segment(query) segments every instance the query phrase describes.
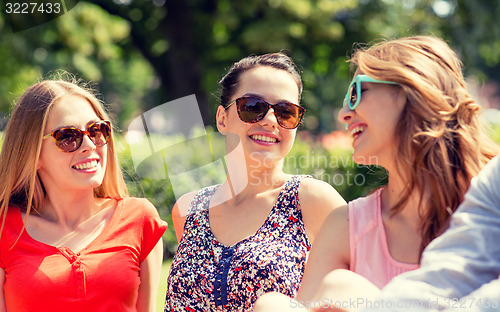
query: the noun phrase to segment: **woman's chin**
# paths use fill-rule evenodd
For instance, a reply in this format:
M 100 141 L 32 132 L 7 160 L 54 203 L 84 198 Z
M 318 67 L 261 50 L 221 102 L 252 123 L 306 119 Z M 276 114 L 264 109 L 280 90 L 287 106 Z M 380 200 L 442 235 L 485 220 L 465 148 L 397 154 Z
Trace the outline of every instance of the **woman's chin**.
M 356 164 L 361 165 L 380 165 L 379 160 L 378 162 L 378 157 L 373 155 L 362 155 L 364 154 L 354 152 L 352 158 L 352 159 Z

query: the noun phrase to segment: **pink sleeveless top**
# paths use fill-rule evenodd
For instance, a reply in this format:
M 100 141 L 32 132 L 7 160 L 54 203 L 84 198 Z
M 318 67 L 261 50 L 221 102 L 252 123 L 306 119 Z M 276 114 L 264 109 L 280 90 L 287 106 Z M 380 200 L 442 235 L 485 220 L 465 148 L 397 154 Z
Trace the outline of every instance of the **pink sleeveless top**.
M 366 197 L 359 198 L 348 203 L 349 208 L 350 262 L 350 270 L 355 272 L 363 276 L 380 288 L 384 287 L 392 278 L 407 271 L 417 269 L 420 265 L 399 262 L 392 257 L 389 251 L 386 235 L 381 213 L 381 206 L 380 195 L 383 189 L 381 188 Z

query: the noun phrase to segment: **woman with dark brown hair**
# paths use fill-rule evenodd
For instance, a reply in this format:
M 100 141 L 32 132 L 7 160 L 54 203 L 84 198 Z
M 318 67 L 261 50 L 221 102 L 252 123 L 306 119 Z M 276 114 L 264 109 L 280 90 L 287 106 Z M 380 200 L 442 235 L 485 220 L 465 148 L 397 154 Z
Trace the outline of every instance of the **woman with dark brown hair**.
M 283 172 L 284 159 L 292 146 L 305 109 L 299 105 L 302 89 L 302 80 L 292 60 L 281 52 L 247 57 L 234 64 L 221 81 L 222 92 L 217 114 L 217 128 L 226 138 L 227 162 L 227 180 L 223 184 L 210 187 L 182 196 L 174 206 L 173 221 L 180 245 L 173 260 L 167 288 L 165 311 L 250 311 L 258 297 L 269 291 L 277 291 L 293 297 L 299 287 L 309 250 L 325 217 L 332 209 L 345 203 L 338 193 L 327 183 L 304 176 L 293 176 Z

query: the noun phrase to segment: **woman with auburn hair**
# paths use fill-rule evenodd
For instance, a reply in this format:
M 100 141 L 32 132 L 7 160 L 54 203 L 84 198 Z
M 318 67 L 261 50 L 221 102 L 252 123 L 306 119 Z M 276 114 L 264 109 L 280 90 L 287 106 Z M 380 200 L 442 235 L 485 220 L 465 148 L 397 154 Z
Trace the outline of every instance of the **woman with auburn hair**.
M 443 40 L 432 36 L 415 36 L 386 41 L 355 51 L 350 61 L 355 70 L 354 78 L 349 87 L 339 119 L 353 137 L 353 160 L 358 164 L 379 165 L 387 169 L 389 175 L 388 184 L 376 190 L 369 196 L 352 201 L 346 206 L 332 212 L 321 229 L 311 253 L 297 298 L 299 302 L 309 302 L 309 307 L 325 298 L 348 298 L 354 285 L 355 293 L 366 294 L 384 286 L 398 274 L 418 268 L 423 249 L 446 229 L 452 214 L 462 201 L 472 179 L 488 161 L 498 153 L 498 146 L 489 139 L 482 127 L 479 117 L 480 107 L 470 96 L 463 76 L 461 63 L 455 54 Z M 273 302 L 279 301 L 279 296 L 274 294 L 260 300 L 258 311 L 264 311 Z M 330 272 L 337 269 L 351 270 L 359 275 L 340 270 Z M 375 157 L 376 163 L 366 162 Z
M 46 80 L 37 83 L 28 88 L 15 105 L 6 128 L 4 142 L 0 156 L 0 210 L 2 220 L 0 242 L 0 280 L 3 290 L 0 294 L 0 311 L 154 311 L 162 257 L 162 236 L 168 225 L 159 218 L 156 208 L 147 200 L 129 197 L 117 157 L 111 123 L 99 100 L 75 81 Z

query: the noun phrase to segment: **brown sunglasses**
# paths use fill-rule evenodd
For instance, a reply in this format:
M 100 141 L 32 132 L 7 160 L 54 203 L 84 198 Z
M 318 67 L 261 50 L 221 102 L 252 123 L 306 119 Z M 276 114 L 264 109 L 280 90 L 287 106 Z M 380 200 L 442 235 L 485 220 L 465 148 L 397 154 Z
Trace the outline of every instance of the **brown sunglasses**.
M 81 130 L 75 127 L 66 127 L 58 129 L 44 136 L 43 139 L 46 139 L 50 137 L 54 138 L 56 146 L 63 152 L 73 152 L 77 150 L 81 147 L 83 141 L 84 135 L 87 135 L 96 146 L 105 146 L 109 140 L 111 132 L 111 125 L 110 121 L 101 121 L 95 122 L 89 125 L 86 130 Z

